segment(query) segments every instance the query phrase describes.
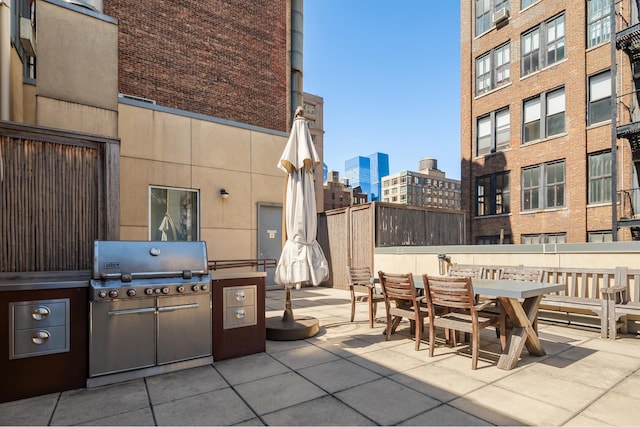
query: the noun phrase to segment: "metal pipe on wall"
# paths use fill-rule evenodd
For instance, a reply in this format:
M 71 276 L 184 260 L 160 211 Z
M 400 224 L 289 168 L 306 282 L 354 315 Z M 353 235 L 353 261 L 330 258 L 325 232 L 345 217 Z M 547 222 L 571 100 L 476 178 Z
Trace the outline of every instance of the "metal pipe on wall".
M 302 75 L 303 67 L 303 0 L 292 0 L 291 5 L 291 85 L 291 117 L 293 121 L 295 111 L 297 107 L 302 105 L 303 83 Z
M 10 6 L 6 0 L 0 0 L 0 120 L 8 121 L 10 118 L 9 114 L 10 98 L 10 61 L 11 37 Z

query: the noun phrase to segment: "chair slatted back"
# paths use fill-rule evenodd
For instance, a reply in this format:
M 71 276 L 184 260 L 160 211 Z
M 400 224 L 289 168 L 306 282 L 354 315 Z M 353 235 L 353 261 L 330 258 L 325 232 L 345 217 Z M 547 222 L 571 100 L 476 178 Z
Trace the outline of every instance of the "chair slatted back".
M 414 283 L 412 273 L 403 274 L 387 273 L 380 271 L 378 272 L 382 288 L 382 291 L 388 299 L 399 300 L 405 300 L 414 302 L 416 299 L 416 289 Z
M 527 268 L 522 266 L 514 267 L 509 267 L 507 266 L 502 268 L 500 279 L 539 282 L 543 281 L 543 276 L 544 270 L 537 268 Z
M 424 275 L 423 278 L 425 285 L 425 292 L 427 300 L 429 306 L 435 305 L 461 309 L 470 309 L 475 305 L 474 292 L 472 287 L 471 278 L 467 277 L 441 277 Z
M 449 270 L 447 275 L 450 277 L 463 277 L 480 278 L 484 278 L 484 267 L 481 266 L 471 265 L 456 264 L 454 263 Z
M 348 266 L 347 269 L 349 281 L 349 285 L 353 286 L 364 285 L 369 285 L 372 277 L 370 267 L 352 267 Z

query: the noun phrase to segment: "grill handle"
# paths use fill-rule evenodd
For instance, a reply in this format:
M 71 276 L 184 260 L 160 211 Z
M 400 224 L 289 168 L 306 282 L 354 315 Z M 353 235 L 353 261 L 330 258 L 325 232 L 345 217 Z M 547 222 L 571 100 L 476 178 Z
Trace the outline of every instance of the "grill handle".
M 182 277 L 186 279 L 190 279 L 194 275 L 201 275 L 208 274 L 208 270 L 182 270 L 178 271 L 147 272 L 127 273 L 102 273 L 100 277 L 103 279 L 118 279 L 125 278 L 129 281 L 134 278 L 173 277 Z
M 132 309 L 118 310 L 110 310 L 108 313 L 109 316 L 123 315 L 132 314 L 139 314 L 144 313 L 155 312 L 155 307 L 151 307 L 147 308 Z
M 176 305 L 172 306 L 160 307 L 158 308 L 158 312 L 167 312 L 179 310 L 188 309 L 198 308 L 200 304 L 196 303 L 191 303 L 193 304 Z

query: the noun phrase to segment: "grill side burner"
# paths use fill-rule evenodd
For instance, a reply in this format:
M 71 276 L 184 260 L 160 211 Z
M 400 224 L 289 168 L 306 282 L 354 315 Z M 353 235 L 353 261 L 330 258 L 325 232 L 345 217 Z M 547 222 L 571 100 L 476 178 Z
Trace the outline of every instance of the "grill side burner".
M 138 377 L 212 362 L 211 323 L 211 277 L 208 273 L 205 242 L 95 241 L 94 262 L 90 284 L 90 311 L 89 376 L 87 387 L 111 383 L 105 377 L 116 373 L 119 381 Z

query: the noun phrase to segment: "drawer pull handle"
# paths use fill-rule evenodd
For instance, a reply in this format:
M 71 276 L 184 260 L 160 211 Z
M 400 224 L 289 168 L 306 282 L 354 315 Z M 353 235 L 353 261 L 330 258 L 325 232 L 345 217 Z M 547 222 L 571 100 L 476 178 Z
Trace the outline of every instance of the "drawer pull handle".
M 243 319 L 245 317 L 246 313 L 244 309 L 240 308 L 236 310 L 236 318 L 241 319 Z
M 36 334 L 32 336 L 32 340 L 34 344 L 41 345 L 45 343 L 50 337 L 50 333 L 49 332 L 45 330 L 41 330 L 36 333 Z
M 32 315 L 33 319 L 38 320 L 42 320 L 46 318 L 50 313 L 50 309 L 44 306 L 40 306 L 35 308 L 32 310 Z
M 243 301 L 245 300 L 246 296 L 244 291 L 236 291 L 235 296 L 236 300 L 239 301 Z

